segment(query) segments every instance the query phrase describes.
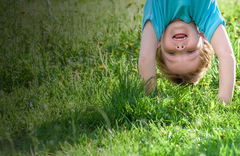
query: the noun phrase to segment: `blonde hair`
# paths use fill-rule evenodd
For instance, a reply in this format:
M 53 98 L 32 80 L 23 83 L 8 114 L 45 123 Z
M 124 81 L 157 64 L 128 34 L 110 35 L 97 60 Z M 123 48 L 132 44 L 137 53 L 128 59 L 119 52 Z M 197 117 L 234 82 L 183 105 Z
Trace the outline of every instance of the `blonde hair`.
M 211 44 L 206 41 L 207 42 L 203 44 L 200 49 L 200 62 L 198 67 L 196 71 L 185 74 L 176 74 L 170 71 L 166 65 L 163 58 L 161 47 L 158 48 L 156 54 L 156 61 L 158 69 L 160 69 L 161 72 L 163 76 L 167 78 L 168 80 L 174 84 L 179 85 L 177 84 L 185 85 L 189 83 L 193 83 L 195 85 L 199 82 L 200 78 L 202 78 L 205 73 L 209 67 L 210 65 L 213 54 L 213 50 Z

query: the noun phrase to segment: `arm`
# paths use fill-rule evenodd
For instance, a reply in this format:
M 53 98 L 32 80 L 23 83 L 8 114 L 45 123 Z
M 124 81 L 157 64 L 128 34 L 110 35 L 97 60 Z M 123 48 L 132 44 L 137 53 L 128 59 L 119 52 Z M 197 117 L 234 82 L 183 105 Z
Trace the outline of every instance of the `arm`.
M 213 34 L 211 41 L 211 43 L 216 54 L 218 58 L 219 62 L 219 90 L 218 94 L 221 103 L 223 101 L 228 104 L 231 100 L 233 96 L 234 87 L 235 79 L 235 71 L 236 73 L 235 64 L 235 59 L 232 47 L 228 37 L 225 29 L 223 25 L 221 24 L 220 24 Z
M 143 34 L 142 35 L 140 52 L 138 64 L 139 66 L 139 70 L 141 78 L 142 81 L 145 82 L 149 80 L 149 82 L 145 84 L 144 88 L 148 87 L 150 84 L 150 88 L 147 90 L 147 94 L 148 93 L 152 91 L 155 90 L 156 86 L 157 86 L 156 81 L 156 68 L 155 61 L 157 46 L 157 37 L 154 30 L 153 26 L 150 20 L 148 21 L 147 21 L 143 30 Z

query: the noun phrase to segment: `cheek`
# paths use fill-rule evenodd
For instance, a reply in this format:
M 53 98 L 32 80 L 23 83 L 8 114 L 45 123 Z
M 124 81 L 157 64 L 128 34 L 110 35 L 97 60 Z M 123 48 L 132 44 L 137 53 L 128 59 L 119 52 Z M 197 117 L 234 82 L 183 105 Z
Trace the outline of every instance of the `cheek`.
M 199 37 L 197 33 L 191 33 L 193 34 L 189 41 L 190 41 L 191 44 L 199 46 L 199 43 L 202 42 L 200 35 Z
M 161 41 L 162 50 L 164 51 L 168 51 L 173 50 L 172 38 L 170 36 L 169 31 L 166 30 L 163 35 Z
M 162 50 L 165 51 L 170 51 L 174 49 L 174 48 L 172 44 L 170 39 L 166 38 L 165 37 L 162 43 Z

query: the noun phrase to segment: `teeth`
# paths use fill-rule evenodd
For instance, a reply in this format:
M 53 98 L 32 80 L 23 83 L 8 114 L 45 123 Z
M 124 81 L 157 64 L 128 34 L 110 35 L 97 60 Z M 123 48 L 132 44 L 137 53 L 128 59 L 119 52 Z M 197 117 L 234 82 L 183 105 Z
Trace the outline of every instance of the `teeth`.
M 186 37 L 182 38 L 175 38 L 174 36 L 174 40 L 182 40 L 186 39 Z

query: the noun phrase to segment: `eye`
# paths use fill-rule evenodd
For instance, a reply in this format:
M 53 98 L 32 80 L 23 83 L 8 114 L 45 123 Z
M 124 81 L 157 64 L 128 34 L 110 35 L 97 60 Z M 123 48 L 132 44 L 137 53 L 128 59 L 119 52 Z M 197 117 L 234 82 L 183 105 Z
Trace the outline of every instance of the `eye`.
M 191 50 L 187 52 L 190 53 L 190 54 L 195 52 L 195 50 Z
M 168 54 L 173 55 L 176 53 L 174 52 L 168 52 Z

